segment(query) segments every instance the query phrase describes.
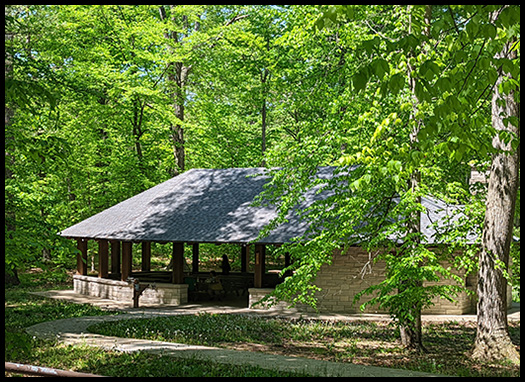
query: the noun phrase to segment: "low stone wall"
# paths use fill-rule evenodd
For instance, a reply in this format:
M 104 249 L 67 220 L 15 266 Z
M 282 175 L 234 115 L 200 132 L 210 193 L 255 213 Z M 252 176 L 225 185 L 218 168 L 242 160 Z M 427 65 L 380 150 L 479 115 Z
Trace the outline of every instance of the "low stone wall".
M 73 281 L 75 293 L 96 297 L 104 298 L 122 302 L 129 302 L 131 306 L 133 302 L 133 290 L 131 284 L 121 281 L 82 275 L 74 275 Z M 139 300 L 140 306 L 178 305 L 188 302 L 188 284 L 155 283 L 156 290 L 151 288 L 145 289 Z

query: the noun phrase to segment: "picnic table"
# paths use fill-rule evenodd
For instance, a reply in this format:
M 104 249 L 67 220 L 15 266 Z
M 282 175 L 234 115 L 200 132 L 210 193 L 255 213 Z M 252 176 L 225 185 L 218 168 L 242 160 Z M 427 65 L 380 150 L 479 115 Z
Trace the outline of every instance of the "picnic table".
M 222 286 L 222 292 L 225 296 L 234 294 L 237 296 L 241 296 L 248 293 L 248 288 L 253 287 L 253 274 L 244 273 L 240 274 L 231 273 L 227 275 L 222 275 L 218 274 L 216 277 Z M 210 291 L 210 289 L 212 284 L 207 281 L 211 276 L 208 274 L 199 273 L 186 276 L 183 281 L 190 286 L 188 288 L 189 299 L 193 301 L 197 301 L 202 297 L 210 297 L 214 295 Z

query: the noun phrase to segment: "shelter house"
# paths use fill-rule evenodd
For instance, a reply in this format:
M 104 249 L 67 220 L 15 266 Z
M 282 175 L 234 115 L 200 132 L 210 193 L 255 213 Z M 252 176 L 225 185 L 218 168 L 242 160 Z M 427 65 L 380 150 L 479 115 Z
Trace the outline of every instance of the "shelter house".
M 291 214 L 287 222 L 278 226 L 262 239 L 257 239 L 261 230 L 278 214 L 272 205 L 253 206 L 254 198 L 261 193 L 269 178 L 264 168 L 234 168 L 229 169 L 192 169 L 103 211 L 62 231 L 60 235 L 77 241 L 77 273 L 74 277 L 74 289 L 77 293 L 123 301 L 133 301 L 133 289 L 128 279 L 133 276 L 143 282 L 156 282 L 156 289 L 146 289 L 141 298 L 141 304 L 176 305 L 186 303 L 190 292 L 199 276 L 199 247 L 201 243 L 238 244 L 241 258 L 241 272 L 227 277 L 230 282 L 243 285 L 248 289 L 250 306 L 268 294 L 278 281 L 275 276 L 265 272 L 266 246 L 280 245 L 304 234 L 309 224 L 296 213 Z M 369 285 L 379 283 L 384 276 L 384 266 L 377 264 L 366 275 L 362 272 L 369 262 L 369 254 L 356 246 L 346 253 L 334 253 L 333 264 L 322 266 L 315 283 L 322 289 L 318 306 L 319 311 L 353 313 L 359 310 L 353 303 L 354 295 Z M 172 270 L 164 272 L 151 272 L 151 242 L 173 243 Z M 433 308 L 432 313 L 470 313 L 473 308 L 472 298 L 466 294 L 453 303 L 439 300 Z M 430 222 L 435 220 L 447 206 L 428 198 L 423 201 L 429 216 L 422 216 L 422 224 L 427 235 L 432 235 Z M 87 240 L 98 241 L 98 277 L 87 275 Z M 132 247 L 135 243 L 142 245 L 141 271 L 132 271 Z M 184 245 L 192 245 L 191 271 L 185 273 Z M 334 167 L 323 167 L 318 169 L 318 177 L 331 178 Z M 306 195 L 306 205 L 323 195 L 314 191 Z M 476 287 L 472 276 L 462 275 L 467 286 Z M 247 272 L 250 260 L 254 265 L 254 273 Z

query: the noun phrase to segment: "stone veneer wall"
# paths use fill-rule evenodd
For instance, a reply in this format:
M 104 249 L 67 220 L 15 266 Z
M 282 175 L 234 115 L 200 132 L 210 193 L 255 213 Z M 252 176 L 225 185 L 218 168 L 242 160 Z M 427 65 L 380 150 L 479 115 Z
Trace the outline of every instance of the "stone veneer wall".
M 73 281 L 74 285 L 74 291 L 77 293 L 90 296 L 104 298 L 122 302 L 129 302 L 131 307 L 133 303 L 133 292 L 131 284 L 121 281 L 82 275 L 74 275 Z M 178 305 L 188 302 L 188 284 L 155 283 L 157 290 L 149 288 L 144 291 L 139 299 L 139 306 Z
M 361 248 L 353 247 L 344 254 L 336 253 L 333 258 L 332 265 L 324 264 L 318 273 L 315 283 L 322 290 L 317 294 L 318 300 L 317 309 L 323 313 L 329 312 L 340 313 L 361 313 L 359 306 L 365 302 L 370 300 L 371 296 L 365 296 L 357 303 L 353 303 L 354 297 L 357 293 L 372 285 L 376 285 L 385 279 L 385 266 L 384 262 L 373 263 L 368 253 Z M 434 305 L 424 310 L 422 314 L 466 314 L 475 312 L 475 297 L 463 292 L 456 297 L 456 302 L 452 303 L 445 299 L 435 298 Z M 265 289 L 252 289 L 248 290 L 250 295 L 249 305 L 250 307 L 272 290 Z M 464 280 L 468 289 L 475 291 L 476 285 L 475 277 L 458 274 Z M 388 312 L 369 305 L 364 312 L 369 313 L 386 313 Z M 314 311 L 310 306 L 297 306 L 297 310 Z M 275 309 L 283 309 L 287 304 L 280 301 Z M 443 283 L 450 283 L 454 280 L 444 280 Z M 254 308 L 261 308 L 260 304 Z

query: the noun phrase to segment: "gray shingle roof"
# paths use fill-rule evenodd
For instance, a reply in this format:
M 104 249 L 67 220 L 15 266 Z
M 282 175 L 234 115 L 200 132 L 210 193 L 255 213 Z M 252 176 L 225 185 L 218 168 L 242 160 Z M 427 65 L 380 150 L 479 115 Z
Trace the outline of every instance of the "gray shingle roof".
M 63 237 L 143 241 L 234 243 L 246 243 L 256 239 L 261 229 L 277 216 L 275 208 L 250 206 L 255 197 L 263 191 L 263 185 L 268 181 L 268 177 L 263 175 L 266 170 L 262 168 L 237 168 L 233 169 L 193 169 L 145 191 L 60 232 Z M 284 243 L 296 236 L 303 234 L 306 228 L 306 223 L 296 220 L 277 228 L 261 242 L 271 244 Z
M 263 174 L 268 170 L 261 168 L 235 168 L 233 169 L 192 169 L 101 212 L 58 233 L 65 237 L 133 241 L 233 243 L 247 243 L 256 239 L 260 231 L 278 214 L 273 206 L 252 206 L 253 199 L 261 193 L 269 177 Z M 288 222 L 282 224 L 258 242 L 268 244 L 282 244 L 305 234 L 309 224 L 293 212 L 288 218 Z M 422 202 L 427 211 L 422 214 L 422 228 L 428 243 L 432 243 L 435 230 L 430 225 L 451 213 L 450 207 L 440 201 L 426 197 Z M 305 203 L 299 207 L 298 212 L 313 201 L 328 196 L 331 192 L 317 193 L 313 190 L 307 193 Z M 317 175 L 321 178 L 331 178 L 334 167 L 320 167 Z

